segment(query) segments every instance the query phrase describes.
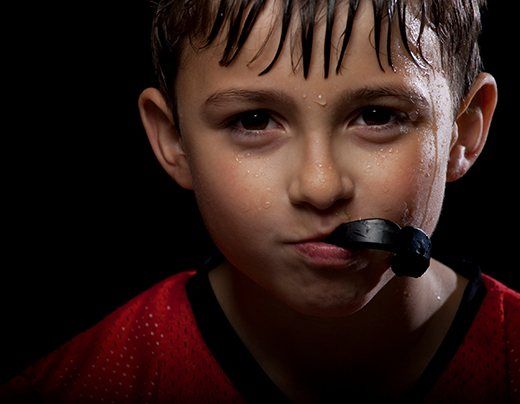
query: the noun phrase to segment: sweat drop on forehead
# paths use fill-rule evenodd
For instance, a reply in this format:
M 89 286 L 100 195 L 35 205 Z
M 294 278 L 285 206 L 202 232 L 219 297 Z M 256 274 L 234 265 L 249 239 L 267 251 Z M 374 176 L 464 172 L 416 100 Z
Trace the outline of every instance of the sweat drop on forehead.
M 431 255 L 431 240 L 421 229 L 410 226 L 401 227 L 397 224 L 389 220 L 377 218 L 365 219 L 344 223 L 338 226 L 324 241 L 344 248 L 364 248 L 388 251 L 394 254 L 391 266 L 395 274 L 399 276 L 408 276 L 416 278 L 422 276 L 429 266 Z

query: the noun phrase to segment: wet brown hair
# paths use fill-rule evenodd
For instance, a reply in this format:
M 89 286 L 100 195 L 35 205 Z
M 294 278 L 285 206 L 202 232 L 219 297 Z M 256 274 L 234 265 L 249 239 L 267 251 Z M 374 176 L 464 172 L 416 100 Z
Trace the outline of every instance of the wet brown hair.
M 387 21 L 386 50 L 388 65 L 393 68 L 391 53 L 392 27 L 396 22 L 402 44 L 412 60 L 418 65 L 420 59 L 428 65 L 421 48 L 421 39 L 426 27 L 430 28 L 439 40 L 441 55 L 441 65 L 451 84 L 455 111 L 482 68 L 478 40 L 481 29 L 481 9 L 487 4 L 485 0 L 370 0 L 372 4 L 374 15 L 374 43 L 379 66 L 383 69 L 380 52 L 382 45 L 381 41 L 383 22 Z M 234 61 L 248 37 L 267 0 L 222 0 L 218 2 L 210 0 L 158 0 L 156 4 L 152 27 L 152 48 L 154 65 L 160 88 L 172 111 L 177 129 L 179 129 L 175 92 L 175 82 L 183 49 L 188 43 L 195 47 L 194 42 L 199 38 L 199 50 L 210 46 L 221 33 L 227 42 L 219 64 L 226 67 Z M 326 28 L 324 48 L 324 78 L 329 77 L 331 37 L 337 3 L 343 0 L 278 0 L 282 2 L 281 33 L 277 51 L 272 61 L 259 75 L 266 74 L 277 61 L 287 36 L 290 21 L 294 14 L 299 14 L 304 78 L 307 78 L 310 64 L 314 29 L 318 13 L 324 6 L 326 13 Z M 348 16 L 342 34 L 343 39 L 335 72 L 339 74 L 360 0 L 344 0 L 349 8 Z M 411 43 L 406 24 L 411 15 L 420 19 L 419 36 Z M 252 61 L 261 53 L 272 31 Z

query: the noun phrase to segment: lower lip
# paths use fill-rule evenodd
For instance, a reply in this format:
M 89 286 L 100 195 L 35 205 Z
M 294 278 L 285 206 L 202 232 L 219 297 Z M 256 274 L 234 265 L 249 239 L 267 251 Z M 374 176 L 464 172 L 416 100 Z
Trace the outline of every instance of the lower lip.
M 349 250 L 330 244 L 322 242 L 308 242 L 302 243 L 294 244 L 295 249 L 301 254 L 305 256 L 308 261 L 312 264 L 322 266 L 345 266 L 352 260 L 353 252 Z

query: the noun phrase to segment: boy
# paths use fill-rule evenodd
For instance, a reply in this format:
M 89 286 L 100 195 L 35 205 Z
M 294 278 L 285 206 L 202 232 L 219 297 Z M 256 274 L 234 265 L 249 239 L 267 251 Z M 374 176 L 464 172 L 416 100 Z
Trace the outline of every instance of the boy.
M 9 386 L 11 397 L 40 398 L 53 402 L 201 402 L 369 400 L 416 400 L 428 402 L 519 402 L 520 295 L 470 266 L 449 267 L 433 259 L 422 277 L 395 276 L 390 253 L 367 248 L 338 248 L 322 241 L 340 224 L 375 217 L 420 229 L 431 236 L 440 214 L 446 181 L 455 181 L 467 172 L 484 147 L 498 94 L 493 76 L 481 71 L 477 40 L 480 29 L 480 1 L 261 1 L 159 1 L 154 22 L 154 55 L 162 90 L 146 89 L 138 100 L 142 119 L 154 151 L 162 166 L 180 186 L 194 191 L 202 217 L 219 252 L 204 268 L 174 275 L 138 297 L 16 379 Z

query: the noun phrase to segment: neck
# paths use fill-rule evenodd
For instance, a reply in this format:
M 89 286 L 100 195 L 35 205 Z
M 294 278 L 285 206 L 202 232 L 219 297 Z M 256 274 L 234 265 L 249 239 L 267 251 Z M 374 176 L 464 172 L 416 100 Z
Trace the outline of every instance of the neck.
M 435 351 L 446 332 L 460 301 L 465 284 L 457 283 L 457 274 L 435 261 L 425 275 L 420 278 L 394 277 L 360 310 L 347 317 L 322 318 L 301 314 L 274 298 L 238 270 L 225 263 L 210 272 L 210 281 L 220 304 L 237 333 L 255 358 L 277 385 L 287 391 L 297 384 L 320 384 L 320 380 L 329 384 L 336 380 L 349 380 L 358 384 L 365 380 L 385 380 L 397 389 L 400 381 L 418 377 Z M 414 366 L 402 370 L 406 375 L 396 373 L 395 363 L 409 363 Z M 407 361 L 407 357 L 414 359 Z

